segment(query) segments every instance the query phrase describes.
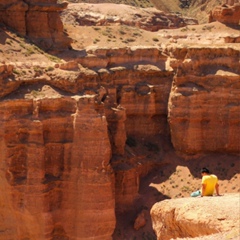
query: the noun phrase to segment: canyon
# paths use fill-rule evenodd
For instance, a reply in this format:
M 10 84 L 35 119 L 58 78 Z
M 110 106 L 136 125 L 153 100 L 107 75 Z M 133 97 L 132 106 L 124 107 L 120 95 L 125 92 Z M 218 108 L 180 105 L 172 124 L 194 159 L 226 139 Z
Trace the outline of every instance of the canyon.
M 2 194 L 0 198 L 0 239 L 39 240 L 122 239 L 169 239 L 173 237 L 198 237 L 200 232 L 193 236 L 186 234 L 172 235 L 160 233 L 152 228 L 150 210 L 154 203 L 169 198 L 179 198 L 172 201 L 194 201 L 186 197 L 200 184 L 198 172 L 203 163 L 208 166 L 219 176 L 221 187 L 226 193 L 234 192 L 239 195 L 240 111 L 240 42 L 238 14 L 229 15 L 228 20 L 222 18 L 218 8 L 212 11 L 211 23 L 200 25 L 194 20 L 179 26 L 179 17 L 158 12 L 162 25 L 153 31 L 152 27 L 156 21 L 151 12 L 141 10 L 142 19 L 132 7 L 128 11 L 125 5 L 118 5 L 118 10 L 129 24 L 123 27 L 121 22 L 113 20 L 115 6 L 108 4 L 98 4 L 95 16 L 90 4 L 70 4 L 53 1 L 11 1 L 1 2 L 0 57 L 0 139 L 1 159 L 0 187 Z M 209 235 L 216 233 L 203 227 L 202 234 Z M 227 7 L 235 12 L 239 9 L 237 3 Z M 236 201 L 230 196 L 223 196 L 222 201 Z M 227 216 L 220 221 L 227 224 L 229 220 Z M 133 22 L 134 16 L 145 21 Z M 133 228 L 137 215 L 140 223 Z M 81 11 L 85 12 L 83 27 Z M 104 19 L 104 24 L 99 24 L 98 18 Z M 30 20 L 32 15 L 40 21 Z M 96 20 L 90 21 L 94 15 Z M 230 229 L 222 227 L 222 231 Z

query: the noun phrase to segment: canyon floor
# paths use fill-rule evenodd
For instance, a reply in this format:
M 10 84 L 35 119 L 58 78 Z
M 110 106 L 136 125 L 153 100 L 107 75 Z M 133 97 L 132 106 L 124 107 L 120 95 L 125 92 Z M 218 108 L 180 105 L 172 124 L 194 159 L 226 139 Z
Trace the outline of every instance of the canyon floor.
M 80 54 L 85 54 L 85 49 L 96 48 L 119 48 L 129 46 L 151 46 L 164 47 L 199 46 L 199 48 L 211 45 L 224 46 L 226 37 L 239 37 L 240 27 L 230 27 L 218 22 L 198 25 L 192 25 L 177 29 L 163 29 L 156 32 L 150 32 L 145 30 L 124 25 L 94 26 L 81 26 L 69 20 L 69 22 L 64 21 L 64 27 L 66 32 L 73 41 L 71 50 L 55 54 L 46 53 L 31 43 L 4 28 L 0 29 L 0 61 L 7 61 L 16 62 L 20 64 L 28 62 L 43 62 L 46 66 L 46 71 L 51 71 L 51 67 L 55 64 L 64 60 L 68 61 Z M 213 154 L 198 156 L 190 156 L 187 160 L 173 151 L 170 141 L 169 142 L 161 155 L 151 149 L 145 151 L 141 154 L 150 156 L 152 162 L 161 160 L 161 164 L 141 180 L 140 184 L 139 197 L 135 203 L 135 209 L 122 213 L 117 213 L 117 224 L 116 229 L 113 235 L 113 240 L 156 239 L 152 229 L 151 220 L 149 212 L 153 204 L 159 201 L 170 198 L 187 198 L 191 192 L 199 188 L 201 183 L 200 168 L 206 166 L 219 177 L 220 189 L 220 194 L 224 194 L 240 192 L 240 167 L 239 156 Z M 137 215 L 142 211 L 145 213 L 146 225 L 138 230 L 134 230 L 133 226 Z M 43 93 L 45 97 L 55 94 L 61 95 L 61 92 L 56 92 L 52 89 L 47 88 L 43 88 L 38 91 Z M 143 142 L 139 141 L 136 147 L 132 147 L 133 152 L 143 151 Z M 119 6 L 118 10 L 119 14 L 124 14 L 126 10 L 124 6 Z M 110 10 L 107 3 L 101 11 L 107 14 Z M 27 97 L 33 93 L 29 87 L 29 93 L 24 95 Z M 34 71 L 30 67 L 28 71 Z

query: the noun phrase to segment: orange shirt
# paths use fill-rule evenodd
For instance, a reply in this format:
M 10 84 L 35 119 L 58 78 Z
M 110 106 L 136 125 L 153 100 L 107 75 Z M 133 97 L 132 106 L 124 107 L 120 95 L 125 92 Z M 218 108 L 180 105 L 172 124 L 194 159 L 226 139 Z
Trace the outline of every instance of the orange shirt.
M 217 176 L 212 174 L 213 175 L 207 175 L 202 177 L 202 184 L 205 184 L 206 185 L 204 193 L 204 196 L 212 196 L 214 192 L 215 188 L 215 186 L 218 182 L 218 180 Z

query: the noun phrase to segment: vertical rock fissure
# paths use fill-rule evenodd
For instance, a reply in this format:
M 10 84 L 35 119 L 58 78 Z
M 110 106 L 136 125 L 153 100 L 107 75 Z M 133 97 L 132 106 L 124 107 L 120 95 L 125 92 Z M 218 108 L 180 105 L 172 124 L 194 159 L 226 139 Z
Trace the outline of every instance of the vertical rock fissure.
M 25 33 L 27 37 L 29 34 L 28 26 L 27 21 L 27 17 L 29 10 L 29 5 L 25 0 L 21 0 L 28 6 L 28 9 L 26 10 L 24 15 L 26 16 L 24 16 L 25 22 L 25 30 L 26 32 Z

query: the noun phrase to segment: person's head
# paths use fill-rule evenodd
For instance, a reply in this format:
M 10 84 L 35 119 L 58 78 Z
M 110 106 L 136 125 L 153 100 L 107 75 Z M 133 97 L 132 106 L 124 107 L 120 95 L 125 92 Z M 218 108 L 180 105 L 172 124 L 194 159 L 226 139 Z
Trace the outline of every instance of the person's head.
M 202 175 L 206 175 L 210 174 L 210 172 L 208 168 L 205 167 L 201 169 L 201 173 Z

